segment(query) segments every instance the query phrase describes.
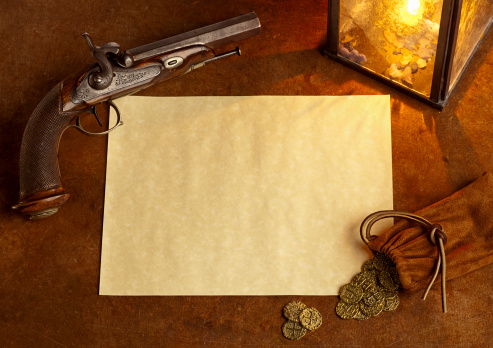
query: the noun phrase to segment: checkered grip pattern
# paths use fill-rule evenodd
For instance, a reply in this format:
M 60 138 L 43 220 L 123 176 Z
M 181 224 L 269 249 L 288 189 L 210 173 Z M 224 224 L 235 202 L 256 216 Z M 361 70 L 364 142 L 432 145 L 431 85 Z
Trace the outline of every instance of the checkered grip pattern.
M 20 157 L 20 202 L 26 196 L 39 192 L 60 187 L 61 184 L 57 156 L 59 139 L 63 130 L 79 113 L 65 113 L 61 112 L 61 84 L 58 84 L 48 93 L 38 105 L 31 116 L 25 129 L 22 141 Z

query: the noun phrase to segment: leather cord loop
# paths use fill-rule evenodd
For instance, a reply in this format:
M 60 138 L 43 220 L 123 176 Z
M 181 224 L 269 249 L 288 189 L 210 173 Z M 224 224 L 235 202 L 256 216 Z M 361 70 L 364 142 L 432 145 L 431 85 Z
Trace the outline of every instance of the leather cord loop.
M 445 233 L 443 232 L 443 228 L 442 226 L 438 224 L 435 224 L 432 226 L 433 228 L 431 232 L 429 237 L 431 242 L 435 245 L 437 245 L 436 238 L 437 238 L 441 239 L 444 245 L 447 243 L 447 237 Z
M 403 218 L 418 223 L 427 229 L 430 233 L 429 238 L 432 243 L 436 246 L 438 251 L 437 260 L 435 264 L 435 271 L 423 295 L 422 299 L 425 300 L 430 290 L 440 271 L 441 272 L 442 309 L 445 314 L 447 312 L 446 297 L 446 260 L 444 246 L 447 241 L 447 236 L 443 231 L 443 227 L 438 224 L 433 224 L 418 215 L 399 211 L 387 210 L 376 212 L 365 218 L 360 227 L 360 234 L 363 241 L 368 245 L 370 241 L 374 240 L 378 237 L 371 234 L 371 227 L 378 221 L 387 218 Z
M 430 230 L 434 227 L 430 222 L 423 218 L 417 215 L 400 211 L 388 210 L 378 211 L 366 217 L 362 223 L 360 229 L 360 234 L 363 241 L 367 244 L 372 240 L 376 239 L 377 236 L 371 236 L 371 229 L 374 224 L 378 221 L 387 218 L 404 218 L 418 223 L 424 226 L 426 229 Z

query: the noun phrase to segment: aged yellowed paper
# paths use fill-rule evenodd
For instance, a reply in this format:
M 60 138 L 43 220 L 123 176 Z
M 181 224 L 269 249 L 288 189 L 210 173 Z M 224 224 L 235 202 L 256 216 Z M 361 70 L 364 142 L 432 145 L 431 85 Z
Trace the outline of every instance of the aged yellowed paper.
M 100 295 L 337 295 L 340 287 L 349 281 L 369 256 L 359 236 L 359 224 L 370 212 L 393 208 L 390 113 L 390 96 L 249 96 L 245 97 L 127 97 L 116 101 L 126 124 L 109 135 L 100 285 Z

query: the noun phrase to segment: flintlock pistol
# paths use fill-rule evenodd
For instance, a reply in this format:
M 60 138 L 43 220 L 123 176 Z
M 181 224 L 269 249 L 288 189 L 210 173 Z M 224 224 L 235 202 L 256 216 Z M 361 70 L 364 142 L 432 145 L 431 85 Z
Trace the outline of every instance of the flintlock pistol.
M 247 14 L 122 52 L 118 43 L 110 42 L 97 47 L 87 33 L 83 34 L 94 58 L 97 62 L 86 67 L 81 71 L 59 83 L 43 98 L 30 117 L 23 136 L 20 154 L 20 186 L 19 203 L 12 208 L 20 213 L 29 215 L 31 219 L 40 219 L 53 215 L 71 197 L 62 187 L 57 156 L 59 140 L 66 127 L 74 127 L 88 135 L 103 135 L 122 125 L 120 113 L 112 100 L 140 91 L 161 81 L 182 75 L 213 61 L 234 55 L 240 55 L 239 49 L 216 55 L 214 51 L 222 46 L 260 34 L 260 23 L 256 14 L 252 12 Z M 87 113 L 93 114 L 101 125 L 95 106 L 102 103 L 106 103 L 115 110 L 117 118 L 116 124 L 106 131 L 98 133 L 89 132 L 81 126 L 80 115 Z

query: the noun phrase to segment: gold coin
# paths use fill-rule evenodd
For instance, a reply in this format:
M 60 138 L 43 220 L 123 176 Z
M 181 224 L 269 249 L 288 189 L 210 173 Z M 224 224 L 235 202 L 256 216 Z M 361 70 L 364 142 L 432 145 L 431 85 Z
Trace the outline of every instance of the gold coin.
M 381 259 L 382 259 L 386 256 L 385 255 L 384 253 L 379 253 L 381 252 L 374 251 L 374 258 Z
M 376 283 L 378 272 L 379 274 L 379 271 L 373 268 L 374 269 L 364 270 L 363 272 L 366 276 L 371 278 L 375 280 L 375 284 Z
M 368 292 L 375 292 L 376 290 L 376 278 L 374 273 L 370 272 L 359 272 L 351 281 L 351 283 L 357 287 L 360 287 L 363 291 Z
M 367 316 L 362 313 L 361 310 L 358 310 L 357 314 L 353 317 L 353 319 L 360 320 L 365 320 L 370 318 L 370 316 Z
M 362 298 L 363 298 L 363 302 L 364 302 L 366 306 L 373 306 L 377 305 L 377 303 L 385 298 L 384 294 L 381 292 L 378 291 L 373 293 L 367 292 L 365 292 L 365 293 Z
M 371 260 L 366 261 L 362 267 L 362 271 L 369 271 L 373 269 L 374 269 L 373 262 L 374 262 L 373 259 L 369 259 Z
M 382 287 L 380 292 L 384 295 L 385 298 L 390 298 L 396 296 L 398 296 L 398 291 L 396 290 L 390 290 L 383 288 Z
M 318 310 L 314 308 L 308 308 L 303 310 L 299 317 L 299 321 L 301 325 L 305 328 L 310 330 L 314 330 L 320 327 L 322 323 L 322 316 Z
M 340 300 L 337 304 L 336 309 L 336 314 L 343 319 L 348 319 L 365 320 L 382 312 L 383 310 L 388 311 L 394 310 L 399 305 L 399 299 L 397 290 L 400 285 L 399 275 L 395 264 L 390 257 L 383 253 L 374 252 L 374 257 L 366 262 L 362 267 L 362 271 L 354 276 L 350 283 L 343 286 L 339 292 Z
M 384 302 L 383 300 L 379 300 L 375 305 L 371 306 L 367 306 L 364 302 L 364 301 L 359 302 L 359 308 L 361 311 L 363 315 L 371 317 L 375 316 L 381 313 L 382 309 L 383 311 Z
M 391 297 L 386 297 L 384 300 L 384 305 L 382 310 L 385 311 L 390 311 L 395 310 L 398 306 L 400 302 L 398 294 L 396 292 L 395 296 Z
M 283 336 L 291 340 L 297 340 L 304 336 L 306 333 L 306 329 L 299 324 L 299 323 L 287 320 L 282 327 Z
M 378 279 L 380 284 L 385 288 L 389 290 L 396 290 L 398 287 L 398 285 L 394 283 L 392 277 L 389 272 L 385 271 L 383 271 L 378 274 Z
M 387 264 L 386 262 L 385 271 L 386 271 L 390 273 L 393 270 L 397 271 L 396 270 L 396 266 L 393 262 L 393 261 L 389 259 L 388 262 Z
M 339 301 L 336 307 L 336 314 L 342 319 L 350 319 L 354 317 L 359 311 L 359 303 L 352 304 L 348 304 L 343 301 Z
M 383 254 L 383 258 L 384 258 L 386 265 L 387 263 L 390 267 L 394 267 L 396 266 L 392 259 L 391 258 L 391 257 L 385 254 Z
M 303 303 L 299 301 L 292 301 L 285 306 L 283 310 L 283 313 L 286 318 L 294 322 L 299 322 L 299 317 L 302 311 L 308 307 Z
M 399 274 L 396 267 L 395 268 L 395 264 L 394 267 L 393 267 L 388 270 L 395 284 L 397 284 L 399 286 L 401 285 L 400 280 Z
M 384 263 L 383 259 L 379 257 L 375 257 L 373 260 L 373 266 L 376 270 L 381 271 L 384 269 Z
M 340 289 L 339 295 L 341 300 L 345 302 L 350 304 L 352 303 L 356 303 L 361 300 L 362 297 L 364 292 L 361 288 L 350 283 L 345 285 Z

